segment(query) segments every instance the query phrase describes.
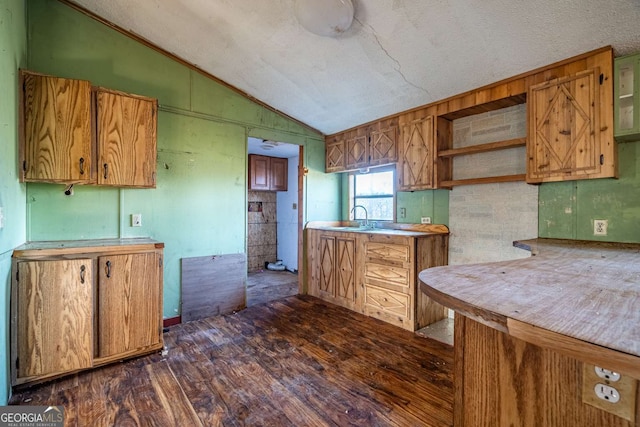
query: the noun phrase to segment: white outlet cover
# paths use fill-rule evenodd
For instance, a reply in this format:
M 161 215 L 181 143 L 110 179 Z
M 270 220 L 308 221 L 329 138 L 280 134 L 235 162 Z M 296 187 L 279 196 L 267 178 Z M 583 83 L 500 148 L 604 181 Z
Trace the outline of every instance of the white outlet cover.
M 607 236 L 608 220 L 598 219 L 597 219 L 595 220 L 594 221 L 594 235 L 597 236 Z
M 431 224 L 431 217 L 421 217 L 421 223 L 424 224 Z
M 141 214 L 132 214 L 131 217 L 131 226 L 134 227 L 140 227 L 142 226 L 141 222 L 142 218 L 141 219 Z

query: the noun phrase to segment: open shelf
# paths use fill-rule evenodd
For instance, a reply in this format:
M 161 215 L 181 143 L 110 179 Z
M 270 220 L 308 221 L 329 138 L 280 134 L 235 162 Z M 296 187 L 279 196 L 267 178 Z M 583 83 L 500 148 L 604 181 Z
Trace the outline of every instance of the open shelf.
M 465 185 L 485 184 L 494 183 L 525 181 L 526 179 L 526 174 L 516 174 L 512 175 L 508 175 L 488 177 L 474 178 L 455 180 L 442 181 L 440 184 L 443 187 L 448 188 L 456 186 Z
M 463 155 L 482 153 L 487 152 L 500 150 L 508 148 L 524 146 L 526 145 L 526 138 L 518 138 L 514 139 L 488 143 L 453 149 L 445 150 L 438 152 L 438 157 L 451 157 Z

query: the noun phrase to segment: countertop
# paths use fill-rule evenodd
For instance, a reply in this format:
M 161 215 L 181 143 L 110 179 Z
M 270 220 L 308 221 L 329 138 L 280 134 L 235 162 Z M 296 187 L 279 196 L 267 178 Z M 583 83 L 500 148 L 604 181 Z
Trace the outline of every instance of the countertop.
M 412 237 L 419 237 L 437 234 L 448 234 L 449 230 L 445 225 L 439 224 L 413 224 L 378 222 L 375 227 L 361 227 L 356 221 L 313 221 L 306 224 L 305 229 L 316 229 L 330 231 L 367 234 L 371 234 L 394 235 Z
M 548 331 L 572 339 L 631 356 L 640 370 L 640 307 L 640 244 L 625 244 L 547 239 L 535 239 L 515 242 L 514 246 L 531 251 L 532 257 L 516 260 L 482 264 L 438 267 L 419 272 L 421 290 L 432 299 L 472 319 L 510 334 L 523 325 L 533 331 Z
M 152 246 L 156 248 L 164 248 L 164 243 L 148 238 L 124 238 L 122 239 L 98 239 L 76 240 L 54 241 L 36 241 L 28 242 L 14 249 L 13 257 L 18 257 L 23 255 L 28 252 L 57 253 L 63 253 L 69 251 L 76 251 L 81 248 L 91 249 L 93 252 L 109 248 L 125 246 L 130 249 L 140 246 Z

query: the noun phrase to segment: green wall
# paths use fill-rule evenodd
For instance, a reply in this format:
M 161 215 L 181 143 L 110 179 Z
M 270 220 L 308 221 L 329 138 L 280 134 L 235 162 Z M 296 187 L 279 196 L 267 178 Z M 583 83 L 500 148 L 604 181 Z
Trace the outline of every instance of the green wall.
M 4 227 L 0 229 L 0 405 L 6 405 L 9 395 L 10 386 L 9 377 L 9 302 L 11 258 L 12 249 L 25 241 L 25 185 L 18 183 L 17 172 L 18 156 L 17 151 L 18 131 L 17 127 L 18 85 L 18 68 L 25 65 L 27 52 L 26 37 L 25 5 L 23 0 L 1 0 L 0 5 L 0 205 L 4 213 Z
M 539 194 L 539 236 L 542 237 L 640 243 L 640 142 L 635 142 L 618 143 L 619 179 L 599 179 L 541 184 Z M 593 222 L 596 218 L 608 220 L 608 236 L 593 236 Z
M 334 176 L 324 174 L 324 143 L 321 135 L 265 108 L 200 74 L 56 1 L 28 2 L 29 69 L 57 76 L 90 80 L 95 85 L 158 98 L 160 109 L 158 121 L 158 173 L 156 189 L 125 189 L 77 186 L 72 197 L 64 196 L 62 185 L 27 184 L 27 240 L 55 240 L 146 236 L 165 242 L 164 285 L 164 317 L 176 316 L 180 311 L 180 258 L 246 252 L 247 136 L 273 139 L 305 146 L 303 162 L 309 170 L 304 183 L 306 198 L 304 219 L 333 219 L 339 216 L 339 180 Z M 142 213 L 142 228 L 130 228 L 130 216 L 134 213 Z

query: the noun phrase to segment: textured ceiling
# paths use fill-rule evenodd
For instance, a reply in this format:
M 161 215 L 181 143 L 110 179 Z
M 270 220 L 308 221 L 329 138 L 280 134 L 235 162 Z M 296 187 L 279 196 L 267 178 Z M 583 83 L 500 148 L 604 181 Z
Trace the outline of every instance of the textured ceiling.
M 144 38 L 267 104 L 327 134 L 334 133 L 388 115 L 432 102 L 603 46 L 612 45 L 617 56 L 640 51 L 640 1 L 633 0 L 354 0 L 355 16 L 352 27 L 338 38 L 321 37 L 305 31 L 295 19 L 293 0 L 73 0 L 78 4 L 107 20 Z

